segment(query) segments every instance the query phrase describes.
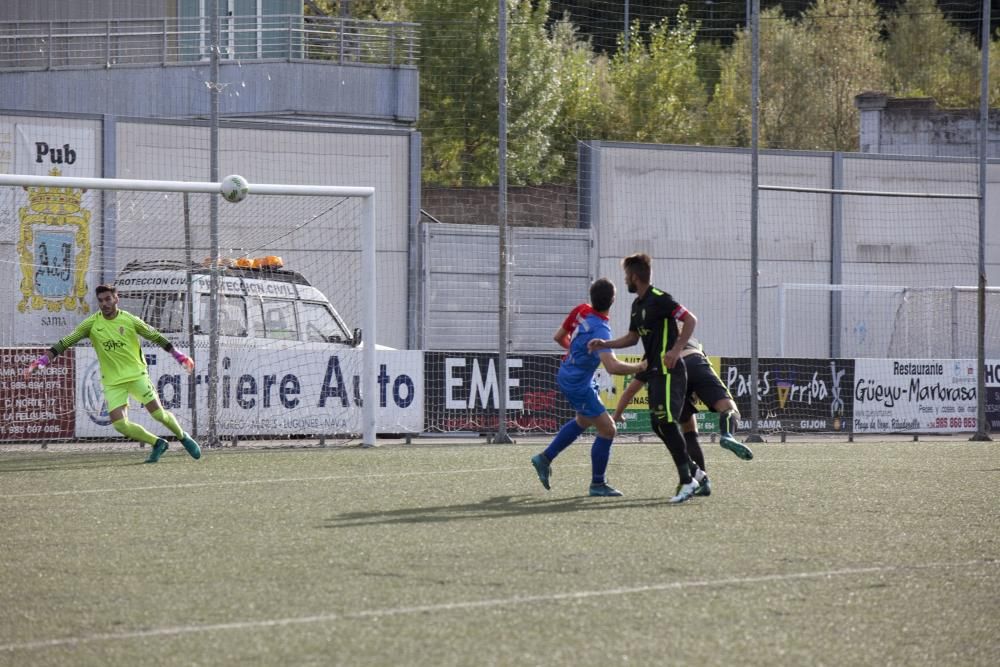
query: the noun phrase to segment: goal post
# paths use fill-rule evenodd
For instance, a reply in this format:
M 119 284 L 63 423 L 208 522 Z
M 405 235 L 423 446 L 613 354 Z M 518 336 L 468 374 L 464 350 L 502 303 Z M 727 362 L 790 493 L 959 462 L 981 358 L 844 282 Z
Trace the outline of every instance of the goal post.
M 254 346 L 254 336 L 259 334 L 273 363 L 303 357 L 298 373 L 318 373 L 322 382 L 335 380 L 340 384 L 325 388 L 320 403 L 338 402 L 360 408 L 360 423 L 353 419 L 337 422 L 361 434 L 364 446 L 376 444 L 377 375 L 376 338 L 377 331 L 376 246 L 374 187 L 250 183 L 245 201 L 218 205 L 227 230 L 221 256 L 209 256 L 194 273 L 241 276 L 241 284 L 253 283 L 256 294 L 246 296 L 258 316 L 243 303 L 243 328 L 225 332 L 243 353 Z M 169 226 L 190 225 L 189 215 L 203 223 L 210 213 L 209 196 L 221 195 L 223 183 L 1 174 L 0 197 L 22 226 L 18 238 L 19 265 L 4 280 L 8 288 L 6 297 L 25 311 L 60 313 L 58 329 L 16 332 L 14 324 L 0 339 L 0 345 L 45 346 L 68 334 L 90 308 L 87 304 L 99 276 L 114 275 L 124 268 L 113 264 L 124 242 L 105 239 L 106 225 L 89 226 L 89 218 L 104 215 L 109 203 L 87 198 L 86 192 L 113 192 L 118 236 L 129 234 L 128 247 L 136 260 L 128 266 L 149 278 L 133 282 L 170 281 L 171 270 L 192 280 L 191 242 Z M 278 371 L 259 379 L 250 372 L 235 379 L 212 372 L 203 380 L 226 383 L 224 401 L 251 404 L 259 410 L 281 401 L 292 407 L 303 401 L 300 377 Z M 335 344 L 361 358 L 355 373 L 343 380 L 341 368 L 317 369 L 306 352 L 326 343 Z M 45 248 L 44 270 L 54 275 L 55 259 L 38 239 L 44 236 L 61 244 L 59 271 L 75 274 L 70 283 L 57 274 L 47 283 L 32 255 L 36 246 Z M 304 423 L 319 436 L 334 435 L 313 412 L 306 417 L 292 417 L 274 433 L 290 435 L 291 424 Z M 199 303 L 214 316 L 204 321 L 220 322 L 218 308 L 222 298 L 217 278 L 212 281 L 213 292 Z M 179 323 L 185 315 L 161 298 L 156 311 L 163 323 Z M 284 285 L 292 296 L 268 312 L 268 292 Z M 223 363 L 252 367 L 255 361 L 230 355 L 225 360 L 209 359 L 210 368 L 222 370 Z M 285 315 L 278 306 L 285 307 L 293 325 L 283 332 L 271 327 L 267 317 Z M 196 253 L 211 249 L 204 241 L 207 224 L 194 224 Z M 155 296 L 140 293 L 133 302 L 150 306 Z M 298 263 L 283 269 L 280 254 L 286 253 Z M 361 321 L 361 336 L 353 335 L 347 323 Z M 252 426 L 264 436 L 270 416 Z M 186 348 L 175 327 L 172 342 Z M 92 249 L 102 255 L 99 262 L 90 262 Z M 121 193 L 141 193 L 123 202 Z M 309 276 L 305 276 L 304 258 L 310 258 Z M 339 295 L 355 293 L 346 304 Z M 221 335 L 201 327 L 199 334 Z M 185 321 L 189 330 L 197 327 L 191 320 Z M 186 242 L 188 262 L 182 262 Z

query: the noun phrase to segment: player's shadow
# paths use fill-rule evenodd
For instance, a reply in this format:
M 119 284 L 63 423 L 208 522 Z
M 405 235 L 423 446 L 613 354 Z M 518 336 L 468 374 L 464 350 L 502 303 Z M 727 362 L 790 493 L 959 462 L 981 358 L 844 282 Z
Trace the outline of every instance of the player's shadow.
M 599 512 L 629 508 L 654 506 L 666 503 L 667 498 L 594 498 L 587 496 L 553 499 L 548 499 L 535 495 L 508 495 L 488 498 L 476 503 L 433 506 L 392 510 L 377 510 L 342 513 L 327 520 L 323 527 L 340 528 L 386 524 L 412 524 L 519 517 L 534 515 L 586 512 Z

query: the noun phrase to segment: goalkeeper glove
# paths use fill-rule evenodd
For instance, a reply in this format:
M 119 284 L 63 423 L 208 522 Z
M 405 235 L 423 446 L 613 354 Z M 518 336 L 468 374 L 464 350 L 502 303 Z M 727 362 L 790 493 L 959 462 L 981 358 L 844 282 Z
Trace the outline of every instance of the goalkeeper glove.
M 175 348 L 172 351 L 172 355 L 179 364 L 182 365 L 189 374 L 193 372 L 195 365 L 193 360 L 189 357 Z
M 44 368 L 51 362 L 47 354 L 44 354 L 37 359 L 31 362 L 22 375 L 26 381 L 36 368 Z

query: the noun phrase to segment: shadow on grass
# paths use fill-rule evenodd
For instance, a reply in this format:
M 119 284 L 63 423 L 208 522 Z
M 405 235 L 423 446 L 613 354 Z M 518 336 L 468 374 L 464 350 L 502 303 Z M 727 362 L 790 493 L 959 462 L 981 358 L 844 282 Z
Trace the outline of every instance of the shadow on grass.
M 327 520 L 324 527 L 339 528 L 385 524 L 408 524 L 444 522 L 466 519 L 476 520 L 574 512 L 596 512 L 662 505 L 667 503 L 667 497 L 634 499 L 624 498 L 595 498 L 584 496 L 551 500 L 535 495 L 510 495 L 492 497 L 475 503 L 408 508 L 385 511 L 376 510 L 344 513 Z
M 117 455 L 98 458 L 84 458 L 76 456 L 68 457 L 33 457 L 29 459 L 0 460 L 0 474 L 11 473 L 60 471 L 65 470 L 83 470 L 112 468 L 144 464 L 147 453 L 137 452 L 134 458 L 127 458 Z

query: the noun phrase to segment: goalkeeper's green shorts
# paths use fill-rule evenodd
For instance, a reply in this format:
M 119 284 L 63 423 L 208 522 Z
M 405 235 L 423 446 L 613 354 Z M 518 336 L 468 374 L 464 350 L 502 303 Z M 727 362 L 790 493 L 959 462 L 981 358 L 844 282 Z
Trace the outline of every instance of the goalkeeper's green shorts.
M 147 373 L 143 376 L 131 381 L 110 385 L 104 385 L 104 392 L 109 412 L 128 404 L 128 399 L 130 395 L 144 405 L 157 398 L 156 392 Z

